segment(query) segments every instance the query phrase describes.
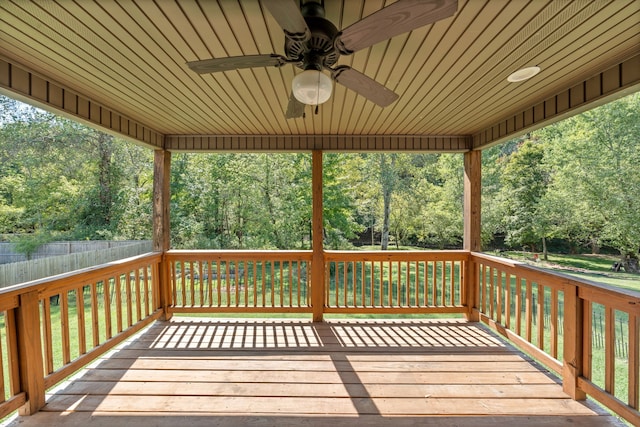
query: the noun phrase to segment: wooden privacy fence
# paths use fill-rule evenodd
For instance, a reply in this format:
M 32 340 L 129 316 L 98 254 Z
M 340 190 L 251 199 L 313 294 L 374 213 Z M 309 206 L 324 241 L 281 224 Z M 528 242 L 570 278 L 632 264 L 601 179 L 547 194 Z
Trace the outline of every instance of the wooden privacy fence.
M 0 290 L 0 337 L 0 400 L 0 418 L 19 408 L 22 414 L 29 414 L 37 411 L 44 405 L 45 389 L 54 385 L 161 316 L 158 288 L 161 254 L 157 253 L 139 256 Z
M 532 354 L 562 377 L 564 390 L 577 400 L 589 395 L 635 425 L 640 425 L 639 401 L 640 397 L 640 294 L 585 281 L 564 275 L 548 272 L 513 261 L 472 252 L 471 261 L 476 283 L 474 304 L 481 319 L 526 351 Z
M 32 260 L 0 265 L 0 288 L 56 275 L 108 262 L 126 258 L 149 252 L 151 248 L 151 242 L 147 241 L 140 242 L 124 242 L 113 247 L 72 253 L 66 255 L 50 256 Z M 85 244 L 74 242 L 74 249 L 97 247 L 96 242 L 89 242 Z M 59 243 L 55 245 L 64 245 L 67 243 Z M 100 246 L 107 246 L 106 243 Z M 110 244 L 115 245 L 116 241 Z

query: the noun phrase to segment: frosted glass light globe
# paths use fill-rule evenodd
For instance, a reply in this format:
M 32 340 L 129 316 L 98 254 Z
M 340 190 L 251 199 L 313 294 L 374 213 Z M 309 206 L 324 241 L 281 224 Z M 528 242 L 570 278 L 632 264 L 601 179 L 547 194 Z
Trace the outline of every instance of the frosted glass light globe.
M 292 90 L 294 95 L 297 100 L 304 104 L 311 105 L 316 105 L 324 103 L 330 98 L 332 91 L 332 81 L 330 77 L 320 71 L 314 70 L 306 70 L 294 77 L 292 84 Z

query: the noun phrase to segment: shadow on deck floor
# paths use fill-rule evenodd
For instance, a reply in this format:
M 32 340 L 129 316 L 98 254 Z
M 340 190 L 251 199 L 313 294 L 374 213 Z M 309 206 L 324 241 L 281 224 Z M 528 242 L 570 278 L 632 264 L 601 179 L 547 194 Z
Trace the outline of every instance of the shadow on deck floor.
M 157 322 L 113 351 L 90 365 L 72 379 L 50 391 L 45 408 L 34 416 L 17 418 L 9 423 L 10 427 L 53 426 L 114 426 L 133 425 L 140 427 L 187 426 L 368 426 L 539 426 L 619 426 L 620 422 L 591 403 L 572 401 L 563 391 L 557 380 L 548 371 L 480 325 L 459 320 L 333 320 L 318 324 L 303 320 L 175 318 L 168 322 Z

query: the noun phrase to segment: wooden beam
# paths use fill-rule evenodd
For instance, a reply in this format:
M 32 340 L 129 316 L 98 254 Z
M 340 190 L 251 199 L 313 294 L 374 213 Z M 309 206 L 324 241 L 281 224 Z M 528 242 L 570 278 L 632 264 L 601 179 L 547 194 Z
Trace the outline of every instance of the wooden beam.
M 19 64 L 0 59 L 0 93 L 23 102 L 71 119 L 105 132 L 151 147 L 162 147 L 163 141 L 163 135 L 113 109 L 81 95 L 69 88 L 56 83 L 34 73 Z
M 18 410 L 20 415 L 32 415 L 45 405 L 45 394 L 43 358 L 40 323 L 40 311 L 38 291 L 34 290 L 20 295 L 20 305 L 16 311 L 17 319 L 17 333 L 19 356 L 21 390 L 26 392 L 27 398 L 26 404 Z
M 169 266 L 165 258 L 165 254 L 170 248 L 170 182 L 171 152 L 164 150 L 155 150 L 154 155 L 153 218 L 153 250 L 157 252 L 162 252 L 163 254 L 159 269 L 159 303 L 165 314 L 165 321 L 171 317 L 167 309 L 169 302 Z
M 540 99 L 538 103 L 503 119 L 473 135 L 472 149 L 486 148 L 551 124 L 612 101 L 621 97 L 637 92 L 640 87 L 640 55 L 636 55 L 584 81 L 578 82 L 571 88 L 558 93 L 547 99 Z
M 482 151 L 471 151 L 464 154 L 464 200 L 463 204 L 464 218 L 463 247 L 466 250 L 476 252 L 481 251 L 481 171 Z
M 564 316 L 563 333 L 563 358 L 562 378 L 563 390 L 572 398 L 576 400 L 586 400 L 586 392 L 578 387 L 578 379 L 582 376 L 583 362 L 583 352 L 591 350 L 584 347 L 582 342 L 584 313 L 583 308 L 583 300 L 578 297 L 578 287 L 573 285 L 567 285 L 564 289 L 564 308 L 565 312 Z
M 396 135 L 167 135 L 165 139 L 165 148 L 172 151 L 197 152 L 271 152 L 275 151 L 284 152 L 298 152 L 316 150 L 321 150 L 327 152 L 378 152 L 391 151 L 414 152 L 465 152 L 469 150 L 472 144 L 472 138 L 466 135 L 450 136 Z
M 471 151 L 464 153 L 464 181 L 463 220 L 464 224 L 463 237 L 463 249 L 470 252 L 481 252 L 481 171 L 482 151 Z M 479 321 L 477 306 L 478 298 L 478 274 L 476 268 L 476 264 L 471 257 L 465 264 L 466 270 L 464 275 L 463 292 L 467 309 L 465 316 L 470 321 Z
M 323 240 L 323 153 L 319 149 L 312 152 L 312 246 L 311 287 L 313 316 L 313 322 L 320 322 L 323 320 L 325 284 L 324 253 Z

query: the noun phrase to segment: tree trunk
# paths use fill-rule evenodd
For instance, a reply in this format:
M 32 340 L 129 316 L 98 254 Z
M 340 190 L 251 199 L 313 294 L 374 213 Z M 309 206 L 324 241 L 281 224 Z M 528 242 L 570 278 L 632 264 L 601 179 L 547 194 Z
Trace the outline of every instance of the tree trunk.
M 629 255 L 629 254 L 622 260 L 622 264 L 626 273 L 640 273 L 640 265 L 638 257 L 635 255 Z
M 542 238 L 543 256 L 544 261 L 548 261 L 548 252 L 547 248 L 546 237 L 543 236 Z

